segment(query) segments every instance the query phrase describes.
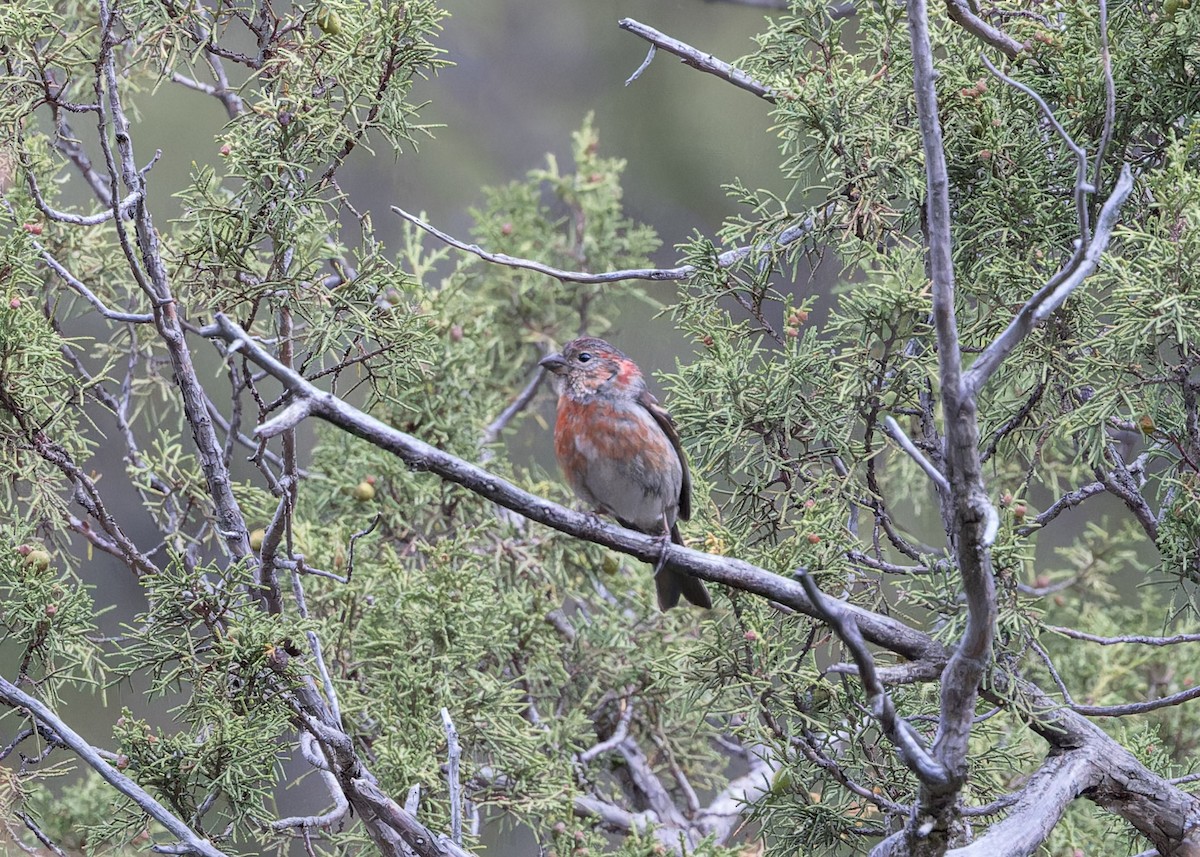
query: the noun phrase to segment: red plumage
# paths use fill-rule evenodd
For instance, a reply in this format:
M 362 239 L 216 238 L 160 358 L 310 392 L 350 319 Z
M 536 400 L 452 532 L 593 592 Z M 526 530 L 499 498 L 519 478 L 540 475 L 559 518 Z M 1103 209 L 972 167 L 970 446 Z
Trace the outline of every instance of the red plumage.
M 569 342 L 561 352 L 544 358 L 542 365 L 561 378 L 555 433 L 555 452 L 560 466 L 574 493 L 594 508 L 617 519 L 622 525 L 683 544 L 676 521 L 691 517 L 691 485 L 688 467 L 672 418 L 650 393 L 636 364 L 604 340 L 586 337 Z M 661 568 L 655 576 L 661 610 L 677 605 L 680 595 L 702 607 L 712 607 L 709 595 L 701 580 Z

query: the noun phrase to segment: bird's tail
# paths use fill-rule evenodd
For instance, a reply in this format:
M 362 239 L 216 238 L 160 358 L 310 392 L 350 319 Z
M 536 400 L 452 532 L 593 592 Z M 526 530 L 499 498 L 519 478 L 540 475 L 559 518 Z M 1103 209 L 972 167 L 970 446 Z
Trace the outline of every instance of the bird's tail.
M 677 605 L 681 595 L 694 605 L 707 609 L 713 607 L 709 593 L 701 580 L 692 576 L 663 568 L 656 573 L 656 586 L 659 605 L 661 610 L 665 611 Z M 684 545 L 676 523 L 671 526 L 671 539 L 674 544 Z

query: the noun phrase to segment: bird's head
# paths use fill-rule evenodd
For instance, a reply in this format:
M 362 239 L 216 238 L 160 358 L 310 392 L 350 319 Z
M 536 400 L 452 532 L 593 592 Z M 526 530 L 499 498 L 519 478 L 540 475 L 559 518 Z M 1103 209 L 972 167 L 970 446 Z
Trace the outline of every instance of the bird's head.
M 619 350 L 604 340 L 591 337 L 582 337 L 567 343 L 560 352 L 548 355 L 539 362 L 546 370 L 563 379 L 564 389 L 571 394 L 586 396 L 607 392 L 626 392 L 637 395 L 645 386 L 638 366 Z

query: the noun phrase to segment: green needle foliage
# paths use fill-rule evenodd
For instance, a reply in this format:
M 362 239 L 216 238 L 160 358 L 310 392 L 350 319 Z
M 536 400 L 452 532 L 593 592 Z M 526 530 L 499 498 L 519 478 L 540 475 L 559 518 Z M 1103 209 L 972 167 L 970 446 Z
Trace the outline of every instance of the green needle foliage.
M 695 855 L 863 853 L 904 824 L 921 786 L 885 735 L 839 637 L 824 624 L 735 589 L 719 589 L 716 610 L 656 612 L 650 567 L 527 521 L 331 426 L 264 444 L 246 436 L 289 403 L 276 381 L 234 350 L 212 360 L 202 329 L 220 311 L 295 371 L 393 427 L 561 504 L 572 502 L 564 485 L 505 442 L 546 432 L 547 394 L 520 402 L 542 354 L 583 331 L 603 337 L 625 312 L 651 310 L 693 343 L 657 386 L 678 423 L 696 483 L 688 545 L 787 575 L 806 568 L 823 592 L 915 627 L 953 648 L 968 620 L 936 490 L 890 434 L 889 417 L 940 467 L 942 414 L 923 226 L 926 181 L 904 4 L 862 4 L 847 18 L 806 0 L 773 15 L 740 67 L 775 93 L 765 121 L 780 138 L 780 178 L 770 190 L 728 184 L 738 210 L 715 235 L 695 233 L 676 253 L 694 272 L 667 308 L 630 280 L 590 286 L 448 250 L 408 221 L 391 247 L 338 181 L 341 164 L 360 150 L 399 156 L 437 140 L 411 96 L 414 82 L 449 66 L 437 40 L 446 13 L 428 0 L 299 4 L 120 2 L 109 26 L 93 4 L 20 2 L 0 6 L 0 188 L 0 674 L 108 750 L 105 761 L 227 854 L 367 854 L 381 847 L 366 818 L 336 809 L 363 773 L 397 803 L 420 786 L 419 821 L 440 834 L 453 823 L 443 708 L 457 727 L 466 802 L 502 841 L 520 825 L 551 855 L 652 857 L 683 846 Z M 1172 646 L 1090 643 L 1079 636 L 1196 634 L 1200 622 L 1200 8 L 1114 2 L 1107 21 L 1115 110 L 1108 128 L 1100 13 L 1094 1 L 986 5 L 1022 50 L 1009 60 L 935 9 L 931 22 L 951 197 L 959 334 L 968 365 L 1072 255 L 1080 235 L 1079 191 L 1090 223 L 1126 163 L 1137 180 L 1098 272 L 1012 353 L 978 397 L 986 486 L 1000 519 L 994 544 L 998 631 L 973 730 L 963 802 L 977 833 L 1004 815 L 1013 794 L 1056 748 L 1029 726 L 1044 715 L 1010 679 L 1034 681 L 1058 705 L 1102 707 L 1188 694 L 1200 675 Z M 481 191 L 471 239 L 488 250 L 574 272 L 650 267 L 659 239 L 623 208 L 623 161 L 604 149 L 590 113 L 572 138 L 569 164 L 550 157 L 521 181 Z M 0 822 L 31 848 L 39 834 L 73 853 L 127 852 L 175 841 L 134 799 L 81 767 L 54 732 L 4 696 Z M 178 187 L 161 187 L 151 166 L 140 200 L 118 162 L 128 139 L 140 170 L 152 153 L 112 123 L 180 86 L 216 99 L 221 119 L 203 127 L 216 155 Z M 1152 772 L 1167 778 L 1193 774 L 1200 708 L 1181 703 L 1095 721 Z M 1119 816 L 1076 801 L 1038 853 L 1138 853 L 1150 846 Z M 938 731 L 939 684 L 876 645 L 896 711 L 930 744 Z M 988 73 L 980 53 L 1039 94 L 1100 174 L 1092 189 L 1033 99 Z M 141 602 L 100 633 L 116 578 L 136 582 Z M 313 697 L 361 769 L 343 777 Z M 204 389 L 203 419 L 184 405 L 187 374 Z M 840 273 L 832 295 L 808 286 L 819 265 Z M 103 133 L 85 143 L 73 130 L 100 119 Z M 206 418 L 223 449 L 205 453 Z M 110 48 L 117 103 L 103 73 Z

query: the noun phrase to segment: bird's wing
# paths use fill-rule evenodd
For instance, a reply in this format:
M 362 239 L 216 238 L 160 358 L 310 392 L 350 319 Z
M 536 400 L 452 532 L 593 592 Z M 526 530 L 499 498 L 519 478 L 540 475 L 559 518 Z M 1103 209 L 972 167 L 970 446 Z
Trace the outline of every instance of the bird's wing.
M 674 421 L 666 409 L 662 407 L 654 396 L 647 391 L 643 391 L 638 398 L 638 403 L 648 411 L 670 441 L 680 462 L 682 471 L 682 479 L 678 510 L 678 517 L 683 520 L 689 520 L 691 513 L 691 481 L 689 468 Z

